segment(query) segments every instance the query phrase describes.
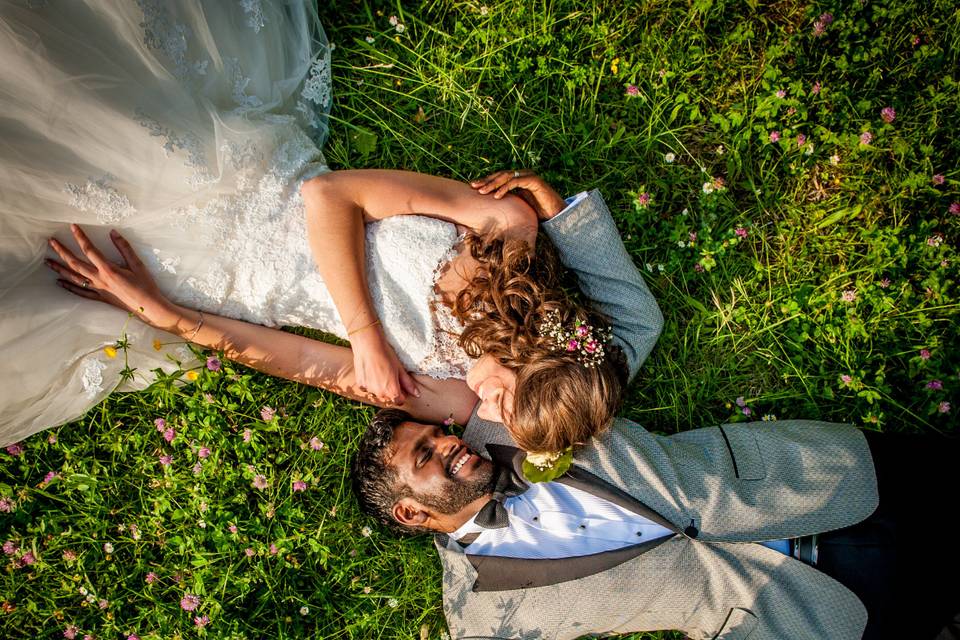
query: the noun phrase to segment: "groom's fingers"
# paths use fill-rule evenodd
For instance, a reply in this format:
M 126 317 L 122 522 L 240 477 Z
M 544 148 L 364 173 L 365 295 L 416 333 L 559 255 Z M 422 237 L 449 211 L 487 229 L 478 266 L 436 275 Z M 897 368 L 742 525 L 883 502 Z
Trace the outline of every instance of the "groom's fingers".
M 484 182 L 478 189 L 481 194 L 486 194 L 500 186 L 512 178 L 513 173 L 509 171 L 501 171 L 487 177 Z

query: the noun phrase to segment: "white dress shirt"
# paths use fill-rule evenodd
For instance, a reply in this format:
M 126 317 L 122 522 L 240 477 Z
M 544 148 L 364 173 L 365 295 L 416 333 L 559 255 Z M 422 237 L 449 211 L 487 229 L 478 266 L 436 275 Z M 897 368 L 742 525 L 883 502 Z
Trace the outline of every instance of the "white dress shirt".
M 449 536 L 456 540 L 475 532 L 481 534 L 469 546 L 469 554 L 492 555 L 517 558 L 562 558 L 586 555 L 617 549 L 671 535 L 672 531 L 646 518 L 587 492 L 556 482 L 534 483 L 524 494 L 506 499 L 503 504 L 509 516 L 509 526 L 497 529 L 487 529 L 475 524 L 473 518 Z

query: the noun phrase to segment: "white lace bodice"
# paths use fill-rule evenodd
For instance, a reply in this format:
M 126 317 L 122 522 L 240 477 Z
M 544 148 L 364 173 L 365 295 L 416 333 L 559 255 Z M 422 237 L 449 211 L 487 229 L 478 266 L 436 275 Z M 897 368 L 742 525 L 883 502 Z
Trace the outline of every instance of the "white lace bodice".
M 301 326 L 319 329 L 347 340 L 347 334 L 331 297 L 315 265 L 307 237 L 304 206 L 299 191 L 300 175 L 315 175 L 327 171 L 325 166 L 310 163 L 318 154 L 316 147 L 293 123 L 274 118 L 271 134 L 260 137 L 253 150 L 222 149 L 238 169 L 235 191 L 218 195 L 201 206 L 191 205 L 176 220 L 203 235 L 202 242 L 212 253 L 202 274 L 192 274 L 182 280 L 170 297 L 180 304 L 268 326 Z M 366 232 L 367 276 L 374 304 L 388 338 L 407 368 L 439 378 L 464 377 L 468 359 L 455 340 L 461 326 L 433 292 L 439 269 L 451 257 L 458 238 L 454 224 L 421 216 L 398 216 L 368 225 Z M 175 270 L 179 258 L 154 248 L 151 261 L 156 272 Z M 269 159 L 261 152 L 272 147 Z

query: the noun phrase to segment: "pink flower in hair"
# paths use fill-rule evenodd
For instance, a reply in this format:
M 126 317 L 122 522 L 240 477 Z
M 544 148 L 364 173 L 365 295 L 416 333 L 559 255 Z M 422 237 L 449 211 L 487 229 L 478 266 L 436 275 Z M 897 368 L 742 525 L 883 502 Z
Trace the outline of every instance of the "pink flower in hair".
M 567 351 L 570 352 L 576 351 L 579 347 L 579 341 L 572 339 L 568 341 L 566 348 Z

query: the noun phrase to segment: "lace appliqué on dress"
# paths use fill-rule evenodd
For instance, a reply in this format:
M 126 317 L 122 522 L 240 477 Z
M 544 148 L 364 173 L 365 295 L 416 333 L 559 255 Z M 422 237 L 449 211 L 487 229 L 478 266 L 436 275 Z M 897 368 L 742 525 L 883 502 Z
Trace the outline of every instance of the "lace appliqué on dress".
M 240 4 L 247 15 L 247 24 L 255 33 L 259 33 L 261 29 L 266 23 L 261 2 L 260 0 L 240 0 Z
M 111 186 L 109 182 L 117 178 L 107 173 L 100 178 L 95 180 L 91 178 L 82 186 L 70 183 L 66 185 L 65 190 L 72 195 L 70 205 L 84 212 L 95 212 L 99 222 L 106 225 L 115 224 L 136 213 L 136 209 L 132 205 L 127 197 Z
M 309 73 L 300 94 L 300 98 L 297 103 L 296 108 L 302 114 L 310 127 L 321 131 L 325 130 L 323 122 L 317 114 L 318 110 L 325 113 L 329 109 L 331 101 L 331 91 L 332 81 L 329 56 L 325 51 L 311 65 Z
M 174 153 L 178 150 L 185 150 L 188 156 L 185 165 L 194 170 L 189 183 L 193 189 L 199 189 L 206 185 L 214 183 L 218 180 L 210 173 L 209 166 L 199 138 L 190 131 L 180 135 L 165 127 L 138 107 L 135 111 L 138 123 L 149 131 L 151 136 L 160 138 L 164 140 L 163 149 L 166 154 Z
M 462 249 L 462 234 L 443 257 L 434 272 L 432 283 L 434 296 L 429 303 L 433 314 L 435 329 L 435 349 L 423 363 L 424 369 L 431 371 L 431 375 L 440 379 L 451 378 L 465 379 L 468 371 L 471 367 L 472 359 L 464 352 L 459 343 L 459 338 L 465 327 L 453 314 L 452 310 L 443 300 L 440 294 L 436 292 L 436 284 Z
M 95 356 L 91 355 L 84 359 L 83 363 L 81 364 L 80 377 L 82 385 L 86 394 L 90 399 L 94 398 L 103 391 L 103 377 L 102 372 L 106 369 L 106 365 Z

